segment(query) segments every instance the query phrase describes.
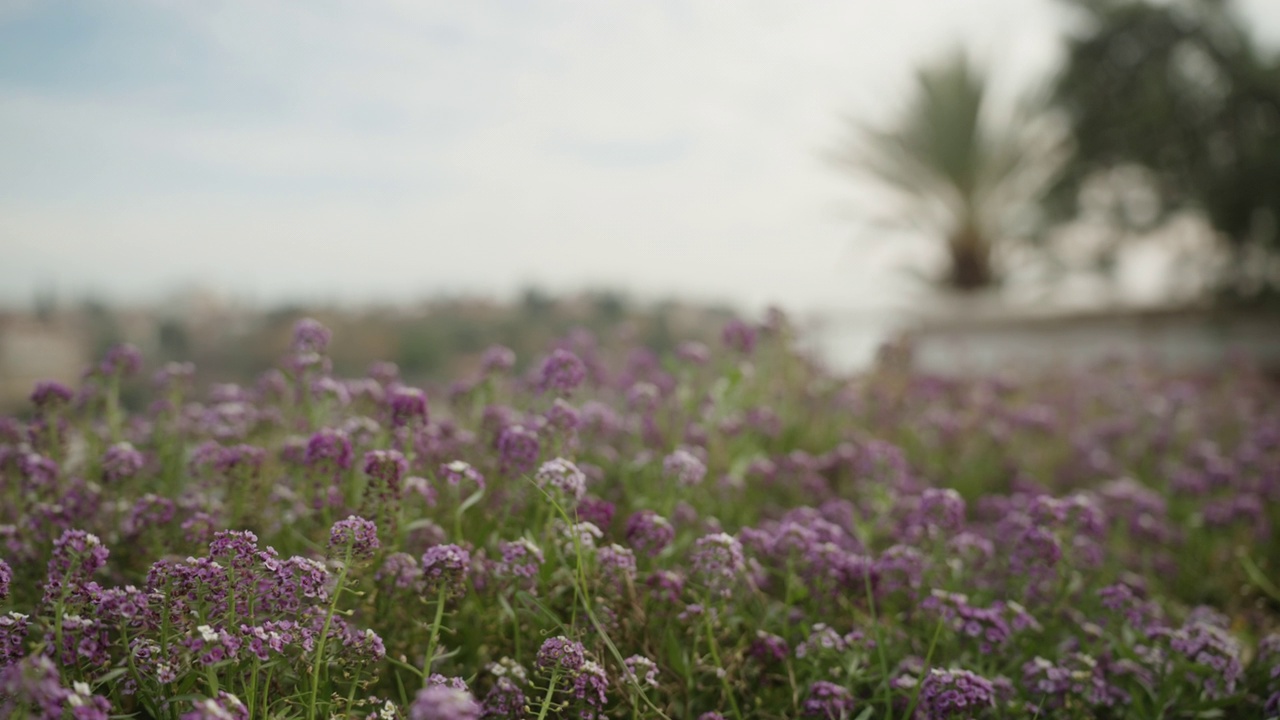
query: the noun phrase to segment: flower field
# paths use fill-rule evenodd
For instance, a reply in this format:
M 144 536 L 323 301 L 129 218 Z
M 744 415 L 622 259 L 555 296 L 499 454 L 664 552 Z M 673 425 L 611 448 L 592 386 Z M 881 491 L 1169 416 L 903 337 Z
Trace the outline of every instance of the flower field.
M 491 347 L 474 375 L 431 395 L 401 382 L 395 365 L 376 363 L 363 378 L 333 378 L 326 355 L 331 333 L 313 320 L 298 323 L 289 355 L 251 387 L 217 384 L 197 394 L 190 364 L 150 368 L 130 346 L 117 346 L 73 388 L 41 382 L 24 418 L 0 418 L 0 717 L 205 719 L 743 718 L 1266 718 L 1280 716 L 1280 395 L 1274 381 L 1241 366 L 1212 377 L 1181 377 L 1137 364 L 970 380 L 927 377 L 887 365 L 854 378 L 832 376 L 794 352 L 786 319 L 773 313 L 760 325 L 731 322 L 717 348 L 687 342 L 669 357 L 577 332 L 534 359 Z M 122 406 L 122 390 L 146 385 L 150 404 L 142 411 Z

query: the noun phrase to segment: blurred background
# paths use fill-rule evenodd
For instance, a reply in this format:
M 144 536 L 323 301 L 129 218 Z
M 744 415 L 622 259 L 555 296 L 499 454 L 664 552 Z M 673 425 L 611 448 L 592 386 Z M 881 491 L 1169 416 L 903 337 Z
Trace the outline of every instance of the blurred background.
M 1275 367 L 1280 357 L 1280 3 L 1275 0 L 983 0 L 651 2 L 198 2 L 0 0 L 0 409 L 18 405 L 38 378 L 69 380 L 113 342 L 133 341 L 155 362 L 190 358 L 209 376 L 246 381 L 281 355 L 294 319 L 312 314 L 335 329 L 335 369 L 357 375 L 373 359 L 395 360 L 410 378 L 443 379 L 464 370 L 490 343 L 508 344 L 526 359 L 572 327 L 626 334 L 664 350 L 679 338 L 714 338 L 726 318 L 782 308 L 811 352 L 838 371 L 866 367 L 887 339 L 913 347 L 912 362 L 929 371 L 957 372 L 1132 355 L 1205 369 L 1239 355 Z

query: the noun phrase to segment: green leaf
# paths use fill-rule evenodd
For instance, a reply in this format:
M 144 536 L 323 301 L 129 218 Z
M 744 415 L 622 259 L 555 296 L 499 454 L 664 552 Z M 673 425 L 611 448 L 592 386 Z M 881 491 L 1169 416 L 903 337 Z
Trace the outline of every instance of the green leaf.
M 93 686 L 109 683 L 122 676 L 128 672 L 128 669 L 123 667 L 114 669 L 97 678 L 93 682 Z
M 460 517 L 470 508 L 477 504 L 483 497 L 485 493 L 485 488 L 481 488 L 462 502 L 455 512 L 455 516 Z

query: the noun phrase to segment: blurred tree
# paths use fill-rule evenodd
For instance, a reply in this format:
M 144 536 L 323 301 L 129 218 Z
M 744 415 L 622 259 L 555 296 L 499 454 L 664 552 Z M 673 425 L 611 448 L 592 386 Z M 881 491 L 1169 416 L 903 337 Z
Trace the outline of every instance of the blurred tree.
M 123 333 L 116 315 L 111 306 L 101 300 L 90 297 L 80 301 L 80 311 L 87 326 L 91 357 L 94 362 L 101 359 L 109 348 L 123 341 Z
M 157 342 L 160 352 L 166 360 L 184 360 L 190 355 L 190 334 L 186 326 L 181 320 L 174 318 L 165 318 L 160 321 L 157 327 Z
M 949 264 L 942 281 L 948 289 L 964 292 L 985 289 L 1001 281 L 1002 255 L 1007 245 L 1032 235 L 1039 226 L 1037 204 L 1061 162 L 1064 140 L 1039 98 L 1024 98 L 1003 123 L 996 120 L 988 107 L 988 80 L 961 51 L 917 72 L 914 94 L 895 125 L 886 129 L 854 123 L 854 140 L 833 158 L 845 169 L 871 177 L 892 192 L 897 201 L 883 222 L 936 236 L 944 240 Z
M 1082 189 L 1119 169 L 1141 169 L 1128 175 L 1119 191 L 1132 194 L 1135 184 L 1147 186 L 1148 193 L 1137 193 L 1145 209 L 1137 213 L 1123 207 L 1105 218 L 1119 235 L 1156 229 L 1177 212 L 1192 210 L 1203 214 L 1230 257 L 1219 283 L 1224 293 L 1239 298 L 1278 295 L 1280 285 L 1280 62 L 1265 58 L 1250 39 L 1230 0 L 1179 0 L 1157 4 L 1136 0 L 1063 0 L 1081 12 L 1084 30 L 1068 42 L 1067 62 L 1054 87 L 1054 97 L 1067 116 L 1077 148 L 1052 194 L 1052 211 L 1064 221 L 1080 213 Z
M 592 306 L 593 320 L 608 327 L 616 324 L 626 317 L 628 309 L 625 297 L 621 293 L 606 291 L 601 291 L 593 294 L 590 298 Z

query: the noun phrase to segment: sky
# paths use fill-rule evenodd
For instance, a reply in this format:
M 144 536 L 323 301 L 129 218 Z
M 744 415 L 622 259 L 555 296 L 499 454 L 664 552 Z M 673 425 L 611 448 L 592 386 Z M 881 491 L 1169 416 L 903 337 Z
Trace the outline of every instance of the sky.
M 509 296 L 530 285 L 553 291 L 611 288 L 650 298 L 673 296 L 759 307 L 866 309 L 901 302 L 920 289 L 903 268 L 929 259 L 923 246 L 886 241 L 867 223 L 858 185 L 823 159 L 847 137 L 847 118 L 884 122 L 902 105 L 915 67 L 962 43 L 987 65 L 1006 97 L 1044 77 L 1056 66 L 1070 16 L 1053 0 L 656 0 L 616 2 L 213 0 L 199 2 L 0 0 L 0 304 L 24 305 L 43 290 L 68 300 L 91 295 L 123 302 L 156 301 L 195 286 L 248 302 L 398 302 L 445 294 Z M 1263 37 L 1280 38 L 1280 7 L 1272 0 L 1250 0 L 1244 8 Z

